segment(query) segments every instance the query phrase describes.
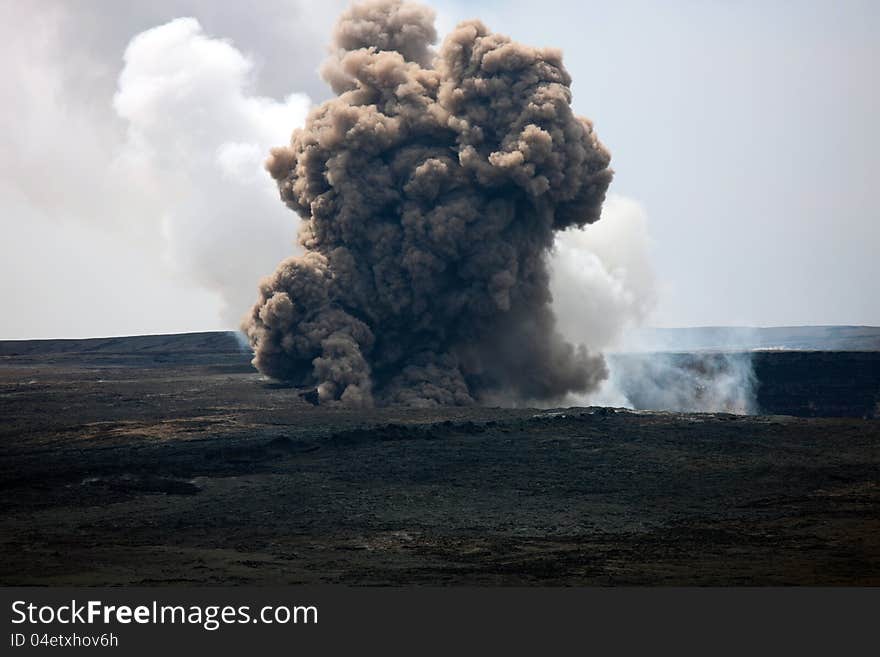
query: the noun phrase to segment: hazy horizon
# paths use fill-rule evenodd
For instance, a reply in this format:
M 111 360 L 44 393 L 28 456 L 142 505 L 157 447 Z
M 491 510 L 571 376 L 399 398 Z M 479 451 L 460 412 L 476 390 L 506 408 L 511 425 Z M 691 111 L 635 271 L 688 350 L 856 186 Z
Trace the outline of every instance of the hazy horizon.
M 679 326 L 662 327 L 658 326 L 648 326 L 640 327 L 640 331 L 670 331 L 753 330 L 789 329 L 793 330 L 808 329 L 875 329 L 880 331 L 880 325 L 862 325 L 842 324 L 838 325 L 824 324 L 814 325 L 775 325 L 767 326 L 733 325 Z M 202 329 L 179 331 L 136 333 L 88 335 L 89 336 L 72 336 L 60 335 L 38 338 L 23 337 L 19 338 L 0 338 L 0 342 L 32 341 L 39 340 L 74 340 L 107 339 L 135 337 L 167 336 L 218 333 L 243 334 L 239 329 L 219 329 Z

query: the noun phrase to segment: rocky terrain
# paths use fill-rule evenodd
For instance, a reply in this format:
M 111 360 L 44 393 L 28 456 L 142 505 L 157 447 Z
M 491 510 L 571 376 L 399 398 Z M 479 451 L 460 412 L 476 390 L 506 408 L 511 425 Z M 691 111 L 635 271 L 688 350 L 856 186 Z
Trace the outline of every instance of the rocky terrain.
M 758 383 L 757 402 L 762 412 L 812 417 L 880 417 L 880 351 L 859 352 L 831 351 L 760 351 L 753 354 L 753 365 Z
M 254 373 L 232 335 L 218 333 L 100 340 L 0 343 L 0 584 L 165 584 L 278 583 L 549 585 L 612 584 L 880 584 L 880 420 L 860 417 L 745 416 L 628 411 L 602 408 L 538 409 L 461 408 L 356 410 L 313 406 L 295 390 Z M 811 414 L 841 407 L 838 398 L 808 385 L 810 377 L 824 377 L 844 400 L 847 380 L 870 388 L 877 375 L 876 355 L 768 352 L 756 365 L 766 402 L 775 409 L 803 410 L 801 399 L 813 398 Z

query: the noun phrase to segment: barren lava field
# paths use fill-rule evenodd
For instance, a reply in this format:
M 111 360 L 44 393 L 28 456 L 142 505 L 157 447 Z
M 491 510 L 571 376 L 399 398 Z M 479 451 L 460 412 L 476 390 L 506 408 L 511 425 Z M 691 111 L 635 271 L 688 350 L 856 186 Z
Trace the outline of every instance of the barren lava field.
M 2 343 L 0 357 L 0 583 L 98 585 L 248 584 L 340 583 L 365 585 L 880 584 L 880 419 L 637 412 L 598 408 L 540 410 L 484 408 L 354 410 L 311 406 L 293 389 L 269 382 L 252 370 L 231 336 L 221 333 L 82 341 Z M 876 374 L 877 359 L 863 366 Z

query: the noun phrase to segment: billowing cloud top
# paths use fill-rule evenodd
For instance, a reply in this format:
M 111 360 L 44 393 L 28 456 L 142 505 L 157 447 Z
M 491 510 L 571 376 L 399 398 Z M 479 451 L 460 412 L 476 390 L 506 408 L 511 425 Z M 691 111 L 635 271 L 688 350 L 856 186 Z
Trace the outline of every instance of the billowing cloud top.
M 524 47 L 472 20 L 459 25 L 435 53 L 432 11 L 400 0 L 370 0 L 343 13 L 335 32 L 335 52 L 322 71 L 339 95 L 312 111 L 304 128 L 294 132 L 290 145 L 274 149 L 266 165 L 286 203 L 303 218 L 300 239 L 306 255 L 286 259 L 260 286 L 260 296 L 243 325 L 255 351 L 254 364 L 269 376 L 318 387 L 321 398 L 353 403 L 462 404 L 489 400 L 526 401 L 562 399 L 567 393 L 592 391 L 607 374 L 603 359 L 565 341 L 557 329 L 551 303 L 547 258 L 557 232 L 598 221 L 611 176 L 609 153 L 597 139 L 590 122 L 571 113 L 570 79 L 558 50 Z

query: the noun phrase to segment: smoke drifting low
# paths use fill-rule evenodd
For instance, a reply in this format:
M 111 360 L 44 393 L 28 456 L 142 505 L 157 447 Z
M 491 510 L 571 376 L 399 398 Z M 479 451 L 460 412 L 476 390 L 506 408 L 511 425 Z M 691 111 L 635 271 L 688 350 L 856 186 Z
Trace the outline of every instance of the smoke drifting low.
M 492 33 L 479 20 L 459 24 L 436 52 L 432 10 L 396 0 L 375 0 L 353 7 L 342 15 L 335 32 L 334 54 L 321 71 L 338 96 L 315 109 L 287 146 L 274 149 L 266 165 L 287 204 L 303 218 L 300 240 L 306 254 L 282 261 L 275 272 L 260 283 L 259 299 L 242 325 L 254 350 L 254 364 L 268 376 L 318 388 L 320 398 L 353 404 L 396 403 L 415 405 L 454 404 L 495 401 L 547 402 L 593 391 L 608 374 L 603 358 L 563 339 L 552 310 L 548 258 L 558 232 L 598 221 L 611 176 L 609 153 L 598 140 L 590 122 L 571 113 L 570 79 L 557 50 L 528 47 Z

